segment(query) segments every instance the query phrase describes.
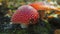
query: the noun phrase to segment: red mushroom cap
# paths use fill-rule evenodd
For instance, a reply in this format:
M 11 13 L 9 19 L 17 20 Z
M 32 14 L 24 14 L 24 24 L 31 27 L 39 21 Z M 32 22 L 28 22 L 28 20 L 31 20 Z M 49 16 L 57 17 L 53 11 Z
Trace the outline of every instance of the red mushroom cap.
M 24 5 L 24 6 L 19 7 L 15 13 L 13 15 L 11 19 L 12 22 L 18 24 L 24 23 L 25 24 L 29 24 L 30 19 L 34 19 L 35 22 L 38 17 L 39 16 L 37 10 L 32 7 L 28 5 Z
M 37 10 L 46 10 L 50 9 L 48 5 L 46 3 L 46 5 L 42 2 L 36 2 L 34 3 L 28 4 Z

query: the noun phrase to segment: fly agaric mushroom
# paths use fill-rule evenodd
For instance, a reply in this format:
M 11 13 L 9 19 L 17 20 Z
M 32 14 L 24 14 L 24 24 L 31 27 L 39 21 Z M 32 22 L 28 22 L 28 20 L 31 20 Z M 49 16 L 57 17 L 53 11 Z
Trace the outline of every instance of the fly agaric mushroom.
M 19 7 L 16 12 L 12 15 L 11 21 L 15 24 L 21 24 L 23 29 L 23 25 L 26 26 L 29 24 L 30 24 L 30 20 L 33 19 L 34 21 L 33 25 L 34 23 L 35 25 L 35 21 L 38 19 L 38 15 L 39 17 L 37 10 L 32 7 L 28 5 L 24 5 L 20 7 Z
M 54 10 L 58 10 L 59 11 L 57 8 L 51 5 L 50 4 L 50 3 L 39 2 L 35 2 L 30 4 L 29 5 L 33 7 L 37 10 L 49 10 L 53 9 Z
M 45 12 L 45 10 L 50 10 L 49 7 L 42 2 L 36 2 L 34 3 L 28 4 L 37 10 L 40 16 L 40 18 L 44 18 Z
M 29 4 L 29 5 L 33 7 L 37 10 L 50 10 L 49 6 L 46 4 L 46 5 L 42 2 L 37 2 Z
M 40 14 L 40 15 L 44 16 L 44 12 L 45 10 L 52 10 L 53 9 L 54 10 L 60 11 L 55 7 L 49 4 L 43 2 L 34 2 L 34 3 L 28 4 L 34 8 L 41 13 L 41 11 L 38 10 L 44 10 L 44 11 L 42 11 L 42 14 Z M 43 15 L 42 15 L 43 14 Z M 41 16 L 40 16 L 41 17 Z

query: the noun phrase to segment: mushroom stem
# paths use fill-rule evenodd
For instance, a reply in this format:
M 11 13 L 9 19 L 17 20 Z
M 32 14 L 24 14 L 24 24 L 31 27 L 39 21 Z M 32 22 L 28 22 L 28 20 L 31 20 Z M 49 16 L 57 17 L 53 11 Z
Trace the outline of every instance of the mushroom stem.
M 25 24 L 19 24 L 21 25 L 21 29 L 22 27 L 23 29 L 29 27 Z

